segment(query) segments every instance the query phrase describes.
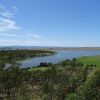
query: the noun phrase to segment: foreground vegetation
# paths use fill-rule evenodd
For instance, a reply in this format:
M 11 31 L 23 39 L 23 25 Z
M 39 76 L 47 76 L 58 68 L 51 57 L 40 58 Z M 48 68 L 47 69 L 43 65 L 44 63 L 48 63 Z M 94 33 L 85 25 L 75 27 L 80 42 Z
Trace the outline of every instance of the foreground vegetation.
M 28 69 L 30 68 L 24 69 L 26 68 L 21 69 L 19 64 L 18 64 L 13 60 L 11 61 L 10 59 L 10 66 L 8 67 L 6 67 L 4 62 L 3 61 L 0 65 L 0 97 L 4 98 L 4 100 L 99 100 L 100 98 L 100 67 L 93 66 L 89 65 L 87 66 L 83 64 L 78 62 L 75 58 L 71 60 L 66 60 L 58 64 L 54 64 L 56 65 L 49 63 L 50 64 L 43 63 L 42 62 L 38 68 L 34 68 Z M 9 61 L 8 59 L 7 63 Z

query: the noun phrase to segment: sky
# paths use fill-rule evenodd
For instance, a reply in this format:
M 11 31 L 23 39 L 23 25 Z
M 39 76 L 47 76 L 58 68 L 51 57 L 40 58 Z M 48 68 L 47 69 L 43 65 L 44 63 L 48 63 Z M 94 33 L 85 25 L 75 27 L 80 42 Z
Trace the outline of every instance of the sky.
M 100 0 L 0 0 L 0 46 L 52 46 L 71 47 L 95 47 L 100 46 Z

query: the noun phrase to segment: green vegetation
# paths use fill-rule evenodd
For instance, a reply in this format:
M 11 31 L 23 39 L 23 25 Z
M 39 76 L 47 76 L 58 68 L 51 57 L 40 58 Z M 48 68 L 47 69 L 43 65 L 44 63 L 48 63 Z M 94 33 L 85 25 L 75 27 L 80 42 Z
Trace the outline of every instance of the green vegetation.
M 91 65 L 89 64 L 93 65 L 100 66 L 100 56 L 98 55 L 96 56 L 85 56 L 78 59 L 79 62 L 84 64 L 85 65 Z
M 46 67 L 32 67 L 34 68 L 30 68 L 29 71 L 35 71 L 40 70 L 41 71 L 45 71 L 50 68 Z
M 0 53 L 0 62 L 4 61 L 7 60 L 5 61 L 10 60 L 14 60 L 19 61 L 17 60 L 22 60 L 35 57 L 40 57 L 38 56 L 42 57 L 40 56 L 46 56 L 50 55 L 55 54 L 55 52 L 43 50 L 1 50 Z
M 50 67 L 54 64 L 51 63 L 41 62 L 40 65 L 32 68 L 27 68 L 30 70 L 28 71 L 33 71 L 37 70 L 44 71 L 48 69 L 50 68 L 48 67 Z
M 68 59 L 57 64 L 47 63 L 42 62 L 37 68 L 20 68 L 22 67 L 18 64 L 17 64 L 15 59 L 10 59 L 10 63 L 9 67 L 6 67 L 6 63 L 9 61 L 9 58 L 6 58 L 5 63 L 3 60 L 0 64 L 0 99 L 3 98 L 5 99 L 3 100 L 99 100 L 100 98 L 100 67 L 97 67 L 94 65 L 91 66 L 91 64 L 87 67 L 83 67 L 87 65 L 85 65 L 79 62 L 78 61 L 78 60 L 74 58 L 71 60 Z

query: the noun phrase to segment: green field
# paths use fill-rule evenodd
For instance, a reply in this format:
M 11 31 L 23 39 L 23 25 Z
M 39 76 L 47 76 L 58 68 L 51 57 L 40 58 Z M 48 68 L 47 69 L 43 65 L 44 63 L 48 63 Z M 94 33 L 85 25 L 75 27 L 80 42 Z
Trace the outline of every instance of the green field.
M 94 64 L 98 66 L 100 66 L 100 55 L 96 55 L 98 56 L 85 56 L 78 59 L 78 61 L 84 64 L 85 65 L 90 64 Z
M 36 70 L 44 71 L 50 68 L 46 67 L 34 67 L 28 70 L 31 71 L 38 71 Z

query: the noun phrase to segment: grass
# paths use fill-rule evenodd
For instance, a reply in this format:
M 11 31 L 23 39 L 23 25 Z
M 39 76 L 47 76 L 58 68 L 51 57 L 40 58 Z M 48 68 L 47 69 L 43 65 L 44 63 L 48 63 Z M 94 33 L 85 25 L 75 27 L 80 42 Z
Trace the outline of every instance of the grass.
M 94 64 L 98 66 L 100 66 L 100 55 L 96 55 L 98 56 L 85 56 L 78 59 L 78 61 L 84 64 L 85 65 L 90 64 Z
M 36 70 L 44 71 L 48 69 L 48 67 L 32 67 L 34 68 L 30 68 L 29 71 L 38 71 Z

